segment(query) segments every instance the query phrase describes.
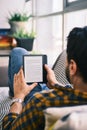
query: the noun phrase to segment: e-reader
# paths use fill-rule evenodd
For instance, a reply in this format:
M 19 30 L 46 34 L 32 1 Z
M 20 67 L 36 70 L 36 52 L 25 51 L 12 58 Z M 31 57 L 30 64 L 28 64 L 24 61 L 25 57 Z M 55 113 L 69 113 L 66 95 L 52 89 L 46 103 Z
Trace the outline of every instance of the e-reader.
M 31 84 L 31 83 L 35 82 L 40 83 L 46 83 L 47 82 L 46 75 L 47 74 L 45 68 L 44 69 L 44 64 L 47 64 L 47 55 L 24 55 L 23 58 L 23 64 L 24 74 L 26 82 Z

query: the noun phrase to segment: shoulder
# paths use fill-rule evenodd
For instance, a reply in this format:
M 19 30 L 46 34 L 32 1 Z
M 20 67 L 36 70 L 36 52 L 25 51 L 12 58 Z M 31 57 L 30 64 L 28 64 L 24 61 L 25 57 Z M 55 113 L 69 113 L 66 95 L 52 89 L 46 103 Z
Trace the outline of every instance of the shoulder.
M 52 95 L 54 95 L 55 98 L 57 95 L 57 90 L 54 88 L 55 89 L 43 90 L 34 94 L 33 97 L 34 99 L 32 100 L 38 100 L 42 101 L 48 99 L 49 97 L 49 99 L 53 97 Z
M 48 94 L 53 92 L 54 90 L 55 89 L 51 89 L 47 90 L 43 90 L 39 92 L 36 92 L 34 95 L 35 97 L 42 96 L 45 94 Z

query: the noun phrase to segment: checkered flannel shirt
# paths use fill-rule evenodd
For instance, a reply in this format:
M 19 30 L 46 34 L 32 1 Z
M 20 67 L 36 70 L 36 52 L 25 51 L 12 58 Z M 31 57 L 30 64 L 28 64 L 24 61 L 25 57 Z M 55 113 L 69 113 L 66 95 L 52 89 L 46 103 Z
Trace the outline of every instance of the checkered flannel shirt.
M 36 93 L 33 97 L 27 104 L 23 109 L 22 113 L 19 115 L 15 113 L 10 113 L 4 117 L 3 122 L 3 130 L 44 130 L 45 122 L 45 118 L 43 112 L 44 109 L 51 107 L 62 107 L 67 106 L 80 105 L 87 104 L 87 92 L 81 92 L 77 90 L 75 90 L 71 88 L 59 87 L 61 88 L 55 88 L 51 90 L 42 91 L 41 93 Z

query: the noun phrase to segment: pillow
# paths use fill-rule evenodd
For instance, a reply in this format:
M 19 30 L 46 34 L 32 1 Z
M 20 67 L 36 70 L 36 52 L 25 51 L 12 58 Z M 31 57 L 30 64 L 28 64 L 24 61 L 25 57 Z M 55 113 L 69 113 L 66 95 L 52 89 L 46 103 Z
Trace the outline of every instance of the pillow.
M 5 86 L 7 87 L 0 87 L 0 96 L 2 96 L 3 97 L 4 95 L 4 97 L 9 96 L 9 87 Z M 1 102 L 1 97 L 0 99 Z
M 50 130 L 87 130 L 87 111 L 77 111 L 79 112 L 75 111 L 77 112 L 72 112 L 72 113 L 67 115 L 60 120 L 59 120 L 54 124 Z
M 79 111 L 87 111 L 87 105 L 78 105 L 80 106 L 76 106 L 62 107 L 54 107 L 48 108 L 43 111 L 44 112 L 45 120 L 45 129 L 43 130 L 51 130 L 51 128 L 55 123 L 56 121 L 60 119 L 66 115 L 72 113 L 70 112 Z

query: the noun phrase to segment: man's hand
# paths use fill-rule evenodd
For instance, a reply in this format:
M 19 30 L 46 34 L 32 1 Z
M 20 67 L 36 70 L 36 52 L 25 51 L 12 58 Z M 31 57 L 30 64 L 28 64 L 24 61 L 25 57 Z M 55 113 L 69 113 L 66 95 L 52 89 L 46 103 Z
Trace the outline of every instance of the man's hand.
M 54 84 L 58 83 L 58 80 L 57 82 L 54 72 L 51 68 L 47 67 L 49 66 L 45 64 L 45 68 L 47 72 L 47 81 L 48 81 L 47 85 L 50 89 L 51 88 L 55 85 Z
M 27 85 L 24 77 L 23 71 L 22 67 L 18 73 L 14 75 L 14 98 L 21 98 L 23 101 L 25 97 L 28 93 L 30 93 L 33 88 L 37 86 L 37 83 L 33 83 L 32 85 Z

